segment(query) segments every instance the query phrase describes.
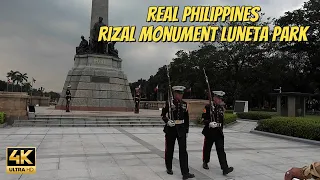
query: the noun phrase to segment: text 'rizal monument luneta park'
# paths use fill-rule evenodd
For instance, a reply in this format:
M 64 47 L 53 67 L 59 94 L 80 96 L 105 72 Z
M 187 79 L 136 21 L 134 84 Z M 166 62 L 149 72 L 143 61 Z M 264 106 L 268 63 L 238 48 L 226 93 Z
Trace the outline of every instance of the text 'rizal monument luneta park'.
M 66 92 L 68 88 L 71 93 L 72 101 L 70 101 L 70 110 L 95 111 L 133 111 L 134 105 L 127 77 L 122 70 L 122 59 L 118 57 L 118 52 L 115 48 L 115 42 L 98 42 L 100 27 L 108 25 L 108 0 L 92 0 L 92 6 L 90 30 L 90 38 L 89 43 L 83 36 L 79 47 L 76 48 L 76 54 L 74 58 L 74 67 L 69 71 L 65 81 L 61 96 L 55 109 L 66 109 Z

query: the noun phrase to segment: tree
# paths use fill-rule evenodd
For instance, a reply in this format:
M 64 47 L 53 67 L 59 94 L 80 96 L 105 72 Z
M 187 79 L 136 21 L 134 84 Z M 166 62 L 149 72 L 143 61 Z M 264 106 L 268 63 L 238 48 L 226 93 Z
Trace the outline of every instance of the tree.
M 305 2 L 302 8 L 290 12 L 286 12 L 283 16 L 276 20 L 276 25 L 283 26 L 311 26 L 307 32 L 308 42 L 282 42 L 278 43 L 279 49 L 282 52 L 286 54 L 290 57 L 289 61 L 290 67 L 292 71 L 291 73 L 295 80 L 299 80 L 299 82 L 295 81 L 294 86 L 297 90 L 314 91 L 320 88 L 320 60 L 319 62 L 320 54 L 320 39 L 319 35 L 320 29 L 320 0 L 310 0 L 307 2 Z
M 14 89 L 14 84 L 17 80 L 17 75 L 19 72 L 20 71 L 16 71 L 10 70 L 12 71 L 8 72 L 6 77 L 7 77 L 8 79 L 9 77 L 12 82 L 12 92 Z
M 246 92 L 248 81 L 254 79 L 250 79 L 250 77 L 255 75 L 251 73 L 258 73 L 254 70 L 268 61 L 271 49 L 269 48 L 272 47 L 269 42 L 229 42 L 221 41 L 222 31 L 223 27 L 248 26 L 270 26 L 274 20 L 267 17 L 267 21 L 247 22 L 222 22 L 217 25 L 219 29 L 217 32 L 216 42 L 208 42 L 202 43 L 199 51 L 201 60 L 199 60 L 204 62 L 203 65 L 206 69 L 212 89 L 223 89 L 227 92 L 225 93 L 233 95 L 227 97 L 228 101 L 234 101 L 244 96 L 244 92 Z M 266 96 L 265 92 L 271 89 L 270 86 L 266 91 L 262 92 L 262 95 Z M 260 82 L 250 81 L 251 85 Z M 260 13 L 261 19 L 264 15 L 264 13 Z
M 17 85 L 20 84 L 21 90 L 22 92 L 22 88 L 25 81 L 26 83 L 28 80 L 28 78 L 27 73 L 21 74 L 23 73 L 18 72 L 16 76 Z

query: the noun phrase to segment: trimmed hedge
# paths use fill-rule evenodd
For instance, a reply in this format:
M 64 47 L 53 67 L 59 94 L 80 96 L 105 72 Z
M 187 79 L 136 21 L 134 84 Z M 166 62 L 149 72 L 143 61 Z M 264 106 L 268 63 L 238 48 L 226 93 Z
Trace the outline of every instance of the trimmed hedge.
M 237 117 L 235 114 L 227 113 L 225 113 L 224 116 L 224 123 L 225 125 L 236 121 Z M 197 119 L 197 124 L 202 125 L 202 121 L 201 116 Z
M 4 112 L 0 112 L 0 124 L 3 124 L 5 121 L 5 113 Z
M 272 114 L 271 113 L 263 112 L 240 112 L 242 113 L 238 113 L 236 114 L 238 118 L 243 119 L 258 120 L 266 119 L 270 119 L 272 116 Z
M 229 113 L 225 113 L 224 116 L 225 120 L 224 118 L 224 122 L 225 126 L 227 124 L 229 124 L 236 121 L 237 117 L 237 115 L 235 114 Z
M 297 117 L 294 118 L 290 117 L 273 117 L 272 119 L 268 119 L 262 120 L 258 122 L 258 126 L 254 129 L 256 130 L 268 132 L 278 134 L 296 137 L 308 139 L 313 140 L 320 141 L 320 116 L 319 118 Z

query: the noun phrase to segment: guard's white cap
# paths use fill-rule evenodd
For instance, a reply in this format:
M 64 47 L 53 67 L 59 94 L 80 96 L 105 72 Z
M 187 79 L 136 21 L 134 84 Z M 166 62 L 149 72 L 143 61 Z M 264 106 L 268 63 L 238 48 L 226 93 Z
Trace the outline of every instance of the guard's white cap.
M 221 91 L 212 91 L 213 94 L 218 96 L 223 97 L 225 94 L 225 92 Z
M 171 88 L 175 91 L 181 92 L 185 92 L 184 91 L 186 88 L 183 86 L 174 86 Z
M 71 85 L 68 85 L 67 88 L 71 88 Z

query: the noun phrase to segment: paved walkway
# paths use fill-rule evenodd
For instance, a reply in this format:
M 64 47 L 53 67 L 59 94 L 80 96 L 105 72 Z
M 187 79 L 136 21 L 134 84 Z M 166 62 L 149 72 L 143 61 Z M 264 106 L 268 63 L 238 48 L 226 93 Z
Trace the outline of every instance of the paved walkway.
M 174 165 L 174 175 L 167 175 L 165 171 L 164 158 L 164 135 L 161 128 L 39 128 L 27 128 L 8 128 L 0 129 L 0 180 L 176 180 L 181 179 L 178 160 L 178 150 L 176 145 Z M 227 158 L 230 165 L 235 167 L 235 171 L 227 177 L 223 177 L 219 166 L 215 151 L 212 151 L 212 158 L 210 164 L 210 170 L 205 170 L 201 168 L 202 160 L 202 149 L 203 137 L 201 133 L 201 128 L 191 128 L 188 139 L 189 164 L 191 173 L 195 174 L 197 180 L 224 180 L 230 178 L 238 180 L 282 180 L 284 172 L 294 165 L 300 167 L 314 161 L 319 160 L 320 155 L 319 146 L 314 146 L 306 144 L 251 134 L 247 132 L 256 124 L 253 122 L 240 122 L 225 129 Z M 13 175 L 5 174 L 5 148 L 8 146 L 37 146 L 37 174 L 31 175 Z

